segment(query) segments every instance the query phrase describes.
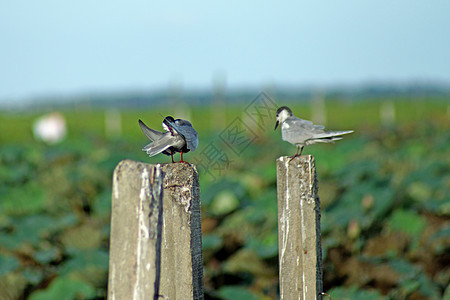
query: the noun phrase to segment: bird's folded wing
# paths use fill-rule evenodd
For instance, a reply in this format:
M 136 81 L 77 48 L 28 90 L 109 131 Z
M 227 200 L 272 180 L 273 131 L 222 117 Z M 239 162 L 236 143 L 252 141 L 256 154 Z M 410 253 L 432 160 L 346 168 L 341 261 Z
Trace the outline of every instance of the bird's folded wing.
M 197 132 L 192 126 L 189 122 L 182 120 L 187 123 L 183 124 L 184 123 L 178 124 L 178 125 L 172 122 L 168 122 L 171 126 L 174 129 L 185 139 L 187 146 L 189 150 L 193 151 L 197 148 L 198 144 L 198 134 Z
M 185 138 L 187 144 L 187 148 L 192 151 L 195 151 L 198 145 L 198 134 L 196 130 L 191 127 L 185 127 L 187 128 L 182 128 L 182 130 L 180 132 Z
M 141 120 L 139 120 L 139 124 L 142 131 L 151 141 L 154 141 L 160 138 L 164 133 L 154 130 L 145 125 Z
M 293 117 L 290 119 L 289 120 L 292 125 L 291 127 L 300 128 L 308 130 L 323 130 L 325 127 L 321 125 L 314 125 L 313 122 L 306 120 L 301 119 L 296 117 Z

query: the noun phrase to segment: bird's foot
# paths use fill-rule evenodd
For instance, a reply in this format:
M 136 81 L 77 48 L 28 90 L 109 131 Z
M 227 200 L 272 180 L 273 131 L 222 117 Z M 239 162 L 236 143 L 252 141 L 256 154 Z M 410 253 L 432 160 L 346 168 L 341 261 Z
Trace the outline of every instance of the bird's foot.
M 294 158 L 301 156 L 300 154 L 296 154 L 292 156 L 291 156 L 288 162 L 290 163 Z

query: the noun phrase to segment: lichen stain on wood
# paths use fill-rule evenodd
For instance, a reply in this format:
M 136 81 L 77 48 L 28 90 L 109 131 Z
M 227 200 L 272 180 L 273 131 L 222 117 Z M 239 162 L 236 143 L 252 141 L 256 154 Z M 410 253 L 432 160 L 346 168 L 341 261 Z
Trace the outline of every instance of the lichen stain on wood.
M 178 163 L 174 164 L 162 164 L 162 168 L 165 173 L 163 184 L 163 189 L 170 191 L 172 195 L 176 195 L 176 197 L 172 197 L 174 202 L 175 203 L 183 207 L 185 212 L 191 213 L 191 202 L 192 196 L 190 187 L 194 185 L 193 181 L 195 177 L 194 175 L 198 176 L 197 171 L 194 165 L 190 165 L 186 163 Z

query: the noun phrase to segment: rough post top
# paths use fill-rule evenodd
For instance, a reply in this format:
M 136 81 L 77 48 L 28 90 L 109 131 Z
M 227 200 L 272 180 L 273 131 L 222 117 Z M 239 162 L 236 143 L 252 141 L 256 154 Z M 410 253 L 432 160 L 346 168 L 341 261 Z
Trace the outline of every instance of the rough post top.
M 191 165 L 186 163 L 177 163 L 155 164 L 150 164 L 142 162 L 125 159 L 120 162 L 116 167 L 114 171 L 114 175 L 116 180 L 123 177 L 135 176 L 131 174 L 141 174 L 145 169 L 148 170 L 158 166 L 160 167 L 163 173 L 164 178 L 163 183 L 164 188 L 168 187 L 183 186 L 187 186 L 191 185 L 198 186 L 198 173 L 195 165 Z M 153 175 L 150 175 L 150 178 L 153 178 Z
M 294 164 L 305 163 L 309 163 L 314 161 L 314 156 L 310 155 L 304 155 L 293 158 L 292 161 L 290 156 L 282 156 L 277 159 L 277 163 L 288 163 L 289 165 Z
M 119 172 L 125 169 L 141 169 L 144 167 L 153 167 L 160 166 L 164 172 L 171 173 L 176 173 L 180 179 L 191 177 L 193 173 L 197 173 L 196 166 L 185 163 L 173 163 L 153 164 L 149 164 L 144 162 L 129 160 L 131 159 L 125 159 L 121 161 L 116 167 L 114 172 Z

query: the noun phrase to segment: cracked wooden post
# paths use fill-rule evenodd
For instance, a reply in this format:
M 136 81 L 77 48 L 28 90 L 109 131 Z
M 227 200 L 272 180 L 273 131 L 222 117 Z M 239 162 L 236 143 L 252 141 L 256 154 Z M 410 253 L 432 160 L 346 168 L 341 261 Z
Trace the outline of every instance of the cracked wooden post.
M 279 272 L 280 300 L 300 299 L 305 300 L 323 298 L 318 294 L 322 292 L 322 258 L 320 224 L 320 203 L 317 191 L 318 189 L 314 157 L 309 154 L 294 158 L 291 162 L 289 157 L 280 157 L 277 161 L 277 180 L 278 214 L 279 254 Z
M 118 164 L 113 175 L 110 253 L 108 288 L 108 300 L 169 299 L 203 299 L 203 275 L 199 187 L 198 174 L 195 166 L 181 163 L 152 165 L 127 159 Z

